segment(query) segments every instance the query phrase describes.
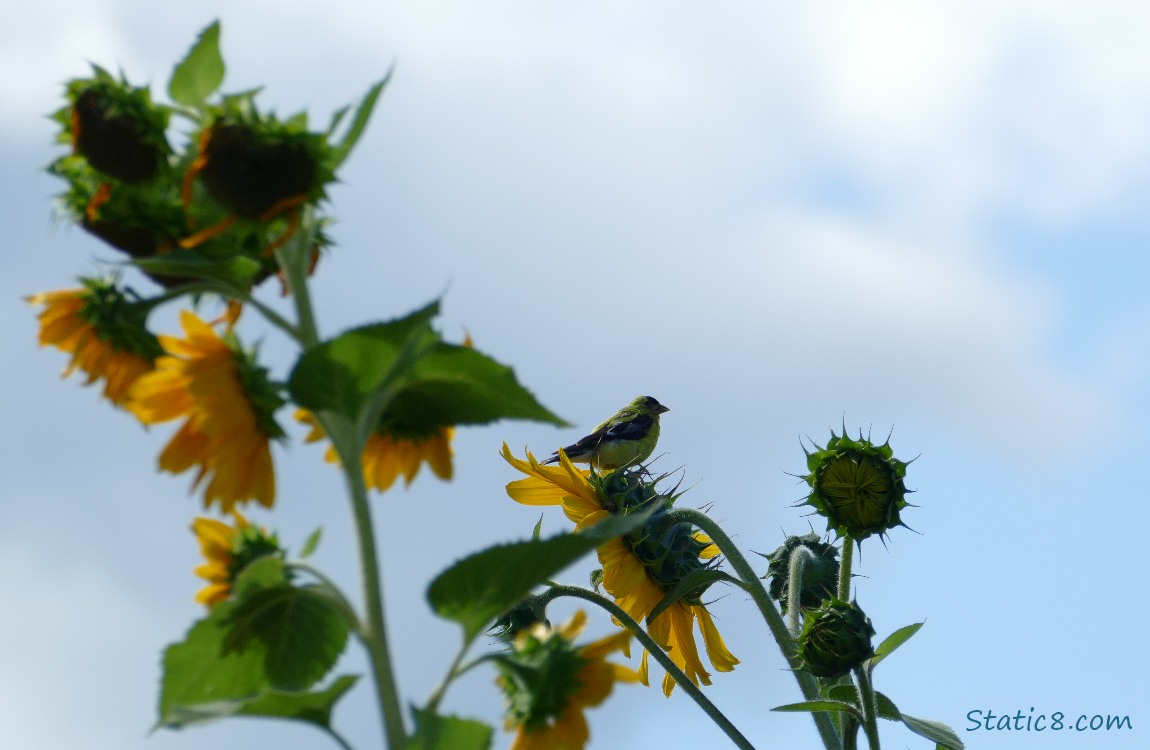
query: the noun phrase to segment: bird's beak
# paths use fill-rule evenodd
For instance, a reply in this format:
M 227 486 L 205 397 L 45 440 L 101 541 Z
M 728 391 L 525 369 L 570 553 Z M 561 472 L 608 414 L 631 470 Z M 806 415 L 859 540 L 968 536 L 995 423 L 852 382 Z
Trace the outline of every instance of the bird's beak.
M 670 409 L 664 405 L 660 404 L 656 410 L 656 414 L 661 414 L 670 411 Z

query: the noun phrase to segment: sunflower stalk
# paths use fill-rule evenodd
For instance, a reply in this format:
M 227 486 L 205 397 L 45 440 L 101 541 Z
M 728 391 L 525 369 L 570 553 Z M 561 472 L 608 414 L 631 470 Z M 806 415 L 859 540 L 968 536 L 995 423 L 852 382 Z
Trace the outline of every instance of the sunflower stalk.
M 388 750 L 401 750 L 407 742 L 399 696 L 389 650 L 383 597 L 381 569 L 361 460 L 363 445 L 343 421 L 321 412 L 315 416 L 335 447 L 347 484 L 358 545 L 366 617 L 361 619 L 357 633 L 368 652 Z M 304 211 L 300 229 L 292 240 L 277 252 L 277 259 L 284 274 L 294 302 L 298 319 L 298 340 L 305 351 L 319 343 L 319 333 L 307 282 L 307 259 L 315 236 L 314 215 L 310 208 Z
M 674 663 L 659 644 L 649 636 L 642 626 L 611 600 L 593 592 L 579 587 L 569 586 L 556 586 L 539 595 L 540 601 L 544 606 L 553 599 L 563 596 L 568 596 L 585 600 L 604 609 L 633 634 L 640 643 L 684 691 L 704 711 L 738 748 L 745 750 L 754 750 L 754 747 L 731 722 Z
M 844 535 L 839 565 L 839 577 L 837 591 L 837 598 L 843 601 L 850 601 L 850 586 L 852 571 L 851 573 L 855 543 L 849 535 Z
M 801 598 L 803 574 L 807 563 L 816 559 L 813 552 L 804 545 L 799 545 L 795 549 L 790 558 L 789 564 L 787 608 L 791 633 L 797 635 L 801 630 Z
M 691 524 L 702 530 L 720 550 L 727 559 L 758 607 L 798 683 L 805 700 L 812 701 L 820 699 L 819 690 L 815 677 L 799 669 L 800 663 L 795 642 L 781 614 L 771 601 L 758 576 L 745 557 L 721 527 L 705 513 L 689 508 L 677 508 L 667 514 L 675 521 Z M 826 712 L 811 712 L 825 750 L 840 750 L 841 744 L 832 720 Z
M 879 734 L 877 724 L 877 712 L 876 695 L 870 678 L 865 667 L 854 669 L 859 697 L 859 704 L 864 713 L 864 721 L 863 728 L 868 740 L 870 750 L 880 750 Z

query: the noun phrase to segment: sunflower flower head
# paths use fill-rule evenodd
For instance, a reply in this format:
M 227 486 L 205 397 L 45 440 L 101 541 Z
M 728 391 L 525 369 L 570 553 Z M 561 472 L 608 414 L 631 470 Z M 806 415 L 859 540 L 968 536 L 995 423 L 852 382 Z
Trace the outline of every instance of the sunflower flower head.
M 653 508 L 657 509 L 643 526 L 630 534 L 608 541 L 596 550 L 602 567 L 601 585 L 636 622 L 642 622 L 675 591 L 679 597 L 667 606 L 650 622 L 649 632 L 694 684 L 710 685 L 710 675 L 702 664 L 694 635 L 696 620 L 712 667 L 721 672 L 731 671 L 740 662 L 726 647 L 702 599 L 706 586 L 679 592 L 679 584 L 694 573 L 714 566 L 718 550 L 707 537 L 686 523 L 672 521 L 667 512 L 679 495 L 662 493 L 656 486 L 660 478 L 652 478 L 641 467 L 602 474 L 576 468 L 561 450 L 559 466 L 544 466 L 528 451 L 526 460 L 515 458 L 504 443 L 502 454 L 505 460 L 528 477 L 507 484 L 507 492 L 515 501 L 529 505 L 560 505 L 579 531 L 613 515 L 623 515 Z M 648 654 L 644 653 L 639 672 L 642 683 L 648 685 Z M 675 684 L 668 674 L 663 681 L 664 694 L 670 696 Z
M 844 426 L 844 434 L 836 435 L 833 431 L 825 447 L 814 446 L 814 451 L 806 451 L 809 474 L 802 477 L 812 489 L 803 503 L 812 506 L 816 513 L 827 518 L 828 528 L 840 536 L 849 536 L 857 542 L 876 534 L 883 538 L 892 527 L 903 525 L 899 512 L 908 505 L 904 480 L 908 463 L 895 459 L 889 441 L 877 446 L 860 434 L 857 440 L 848 437 Z
M 606 661 L 606 656 L 616 651 L 625 651 L 628 646 L 630 633 L 622 632 L 580 647 L 572 643 L 586 624 L 586 614 L 579 610 L 566 624 L 553 629 L 540 622 L 515 637 L 512 650 L 494 658 L 501 677 L 497 678 L 506 698 L 505 729 L 517 732 L 510 750 L 580 750 L 585 747 L 590 735 L 583 709 L 599 705 L 610 695 L 616 682 L 637 682 L 640 676 L 629 668 Z
M 368 438 L 361 457 L 365 484 L 369 489 L 386 492 L 400 475 L 404 477 L 405 485 L 409 487 L 425 463 L 439 479 L 450 480 L 453 475 L 453 453 L 451 445 L 455 430 L 452 426 L 439 427 L 431 432 L 415 432 L 381 424 Z M 296 420 L 309 426 L 310 430 L 305 439 L 306 443 L 318 442 L 327 436 L 314 414 L 304 409 L 297 409 L 293 416 Z M 329 445 L 324 456 L 326 463 L 339 463 L 339 458 L 334 446 Z
M 180 313 L 185 338 L 163 336 L 160 341 L 167 353 L 156 360 L 156 370 L 139 380 L 132 389 L 129 409 L 146 425 L 182 419 L 183 424 L 159 456 L 159 469 L 177 474 L 196 467 L 193 491 L 205 482 L 204 507 L 218 501 L 223 512 L 231 512 L 236 504 L 253 500 L 268 508 L 274 504 L 275 486 L 270 441 L 285 437 L 273 414 L 284 402 L 264 369 L 258 365 L 253 354 L 242 349 L 231 333 L 221 338 L 211 326 L 187 310 Z
M 197 516 L 191 527 L 198 540 L 205 562 L 197 567 L 194 572 L 198 577 L 208 580 L 208 585 L 196 593 L 195 600 L 211 608 L 230 597 L 233 585 L 237 577 L 250 563 L 266 555 L 283 553 L 276 536 L 251 524 L 239 513 L 233 510 L 234 525 L 229 525 L 219 520 Z
M 71 359 L 61 376 L 67 377 L 78 369 L 87 374 L 86 386 L 102 379 L 104 383 L 103 395 L 118 406 L 123 406 L 128 399 L 130 389 L 139 378 L 153 369 L 156 358 L 163 353 L 160 343 L 146 328 L 147 307 L 131 299 L 112 280 L 82 279 L 83 288 L 40 293 L 27 298 L 31 304 L 45 306 L 39 316 L 39 345 L 50 345 L 71 354 Z

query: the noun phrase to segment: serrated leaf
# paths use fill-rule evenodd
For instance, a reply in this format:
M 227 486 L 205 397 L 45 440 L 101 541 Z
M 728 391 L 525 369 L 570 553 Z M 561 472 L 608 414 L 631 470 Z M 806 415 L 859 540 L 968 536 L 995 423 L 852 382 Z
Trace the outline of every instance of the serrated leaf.
M 208 708 L 211 704 L 250 700 L 270 687 L 263 668 L 265 651 L 259 647 L 224 653 L 223 643 L 229 629 L 225 622 L 237 604 L 229 601 L 217 605 L 209 615 L 194 624 L 183 641 L 169 646 L 164 652 L 158 725 L 176 728 L 193 722 L 217 718 L 221 715 Z M 191 707 L 207 712 L 207 718 L 197 718 Z
M 720 570 L 709 568 L 694 571 L 681 579 L 674 589 L 661 600 L 646 618 L 646 622 L 648 626 L 664 611 L 676 602 L 683 598 L 703 591 L 712 584 L 718 581 L 724 581 L 742 587 L 742 581 Z
M 311 533 L 305 542 L 299 554 L 300 559 L 306 559 L 314 553 L 318 547 L 322 537 L 322 526 Z
M 374 392 L 399 377 L 410 364 L 401 358 L 405 351 L 432 344 L 437 338 L 430 326 L 430 321 L 440 310 L 436 301 L 404 317 L 385 323 L 356 328 L 310 349 L 302 355 L 293 369 L 289 382 L 290 394 L 298 404 L 314 412 L 329 411 L 342 415 L 354 424 Z
M 331 713 L 337 701 L 355 685 L 360 677 L 353 675 L 344 675 L 339 677 L 326 689 L 314 692 L 291 692 L 271 690 L 263 693 L 256 698 L 243 704 L 237 712 L 238 715 L 300 720 L 317 725 L 326 729 L 330 728 Z
M 935 742 L 939 745 L 954 750 L 964 750 L 965 746 L 952 728 L 940 722 L 920 719 L 901 713 L 901 718 L 905 726 L 913 732 Z
M 424 710 L 413 708 L 412 712 L 415 720 L 416 732 L 408 739 L 407 750 L 486 750 L 490 748 L 493 731 L 491 727 L 481 721 L 438 715 Z
M 530 540 L 492 547 L 474 554 L 456 563 L 440 574 L 429 586 L 427 596 L 433 610 L 442 617 L 459 622 L 464 628 L 466 640 L 470 641 L 493 621 L 529 594 L 531 590 L 605 542 L 640 527 L 656 509 L 652 508 L 646 512 L 608 518 L 582 532 L 562 534 L 545 540 Z
M 779 706 L 770 710 L 780 712 L 808 712 L 831 711 L 842 711 L 854 715 L 859 721 L 863 720 L 862 714 L 857 707 L 847 702 L 831 700 L 813 700 Z
M 825 697 L 834 700 L 849 703 L 857 706 L 858 698 L 857 688 L 852 684 L 836 685 L 825 692 Z
M 446 426 L 486 424 L 506 417 L 566 424 L 540 404 L 517 381 L 512 369 L 471 348 L 444 343 L 429 323 L 439 311 L 439 302 L 435 302 L 405 317 L 390 322 L 356 328 L 309 350 L 300 358 L 289 379 L 289 387 L 296 402 L 309 410 L 335 412 L 353 423 L 402 435 L 426 435 Z
M 875 655 L 867 660 L 866 665 L 868 672 L 873 671 L 874 667 L 917 633 L 924 623 L 917 623 L 900 628 L 885 639 L 875 650 Z
M 260 270 L 260 263 L 250 258 L 240 255 L 218 259 L 210 259 L 190 250 L 177 249 L 165 255 L 134 260 L 130 263 L 150 273 L 161 275 L 228 282 L 242 288 L 247 288 Z
M 359 679 L 355 676 L 345 675 L 334 681 L 332 685 L 322 691 L 312 692 L 293 692 L 269 690 L 257 694 L 251 698 L 219 701 L 174 706 L 169 713 L 169 720 L 161 725 L 171 728 L 178 728 L 205 723 L 233 716 L 241 716 L 292 719 L 306 722 L 330 730 L 331 712 L 335 704 Z
M 379 97 L 391 78 L 392 72 L 390 69 L 385 77 L 370 88 L 357 107 L 347 131 L 339 143 L 334 145 L 332 151 L 332 170 L 337 169 L 347 158 L 364 131 Z M 331 128 L 334 132 L 337 122 L 343 115 L 341 111 L 338 119 L 334 119 Z
M 169 96 L 174 101 L 189 108 L 197 108 L 218 88 L 224 79 L 225 67 L 219 48 L 220 23 L 215 21 L 201 32 L 197 40 L 183 60 L 174 68 L 168 87 Z
M 226 620 L 228 631 L 223 642 L 224 653 L 244 653 L 252 649 L 264 654 L 262 667 L 270 686 L 280 690 L 296 691 L 305 690 L 323 678 L 339 658 L 347 643 L 348 627 L 343 614 L 326 594 L 314 587 L 277 586 L 256 591 L 239 601 Z
M 876 691 L 876 703 L 877 715 L 881 718 L 892 720 L 902 720 L 901 713 L 890 698 L 880 692 Z

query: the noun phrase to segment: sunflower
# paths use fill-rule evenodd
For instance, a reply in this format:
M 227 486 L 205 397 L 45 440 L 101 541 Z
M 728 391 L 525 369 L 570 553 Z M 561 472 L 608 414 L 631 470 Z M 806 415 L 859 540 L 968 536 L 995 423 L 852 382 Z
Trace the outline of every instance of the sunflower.
M 406 485 L 410 485 L 425 462 L 435 475 L 444 480 L 450 480 L 453 475 L 453 470 L 451 441 L 455 430 L 450 426 L 444 426 L 423 437 L 399 436 L 375 430 L 369 437 L 362 453 L 362 461 L 365 485 L 380 492 L 386 492 L 399 476 L 403 475 Z M 305 409 L 298 409 L 294 415 L 296 420 L 311 427 L 305 439 L 307 443 L 317 442 L 325 437 L 324 430 L 313 414 Z M 327 463 L 338 463 L 338 456 L 333 446 L 329 445 L 324 456 Z
M 84 280 L 84 288 L 44 292 L 27 297 L 29 304 L 46 306 L 39 316 L 40 328 L 38 338 L 40 346 L 51 345 L 72 355 L 61 377 L 68 377 L 78 369 L 87 374 L 85 386 L 104 379 L 103 395 L 118 406 L 123 406 L 128 399 L 130 389 L 139 378 L 153 369 L 155 358 L 163 353 L 159 343 L 146 327 L 146 307 L 131 302 L 110 280 Z
M 211 608 L 230 597 L 232 585 L 240 572 L 252 561 L 267 554 L 280 553 L 281 549 L 274 534 L 270 535 L 263 529 L 252 526 L 239 512 L 231 511 L 236 524 L 230 526 L 220 521 L 204 517 L 196 517 L 191 527 L 198 540 L 205 562 L 194 569 L 195 575 L 210 582 L 196 594 L 195 601 Z
M 627 667 L 606 661 L 607 656 L 616 651 L 627 652 L 631 633 L 624 631 L 580 647 L 572 643 L 586 625 L 586 615 L 581 609 L 565 624 L 553 629 L 539 623 L 515 638 L 514 648 L 510 653 L 497 656 L 495 662 L 501 674 L 498 681 L 507 699 L 506 731 L 516 731 L 510 750 L 582 750 L 589 739 L 589 731 L 583 709 L 599 705 L 609 696 L 616 682 L 637 682 L 640 675 Z
M 155 371 L 139 379 L 131 392 L 128 407 L 145 425 L 185 418 L 184 423 L 159 456 L 159 469 L 177 474 L 198 466 L 193 491 L 207 478 L 204 494 L 205 508 L 218 501 L 223 512 L 231 512 L 236 503 L 255 500 L 267 508 L 275 503 L 275 482 L 269 441 L 284 437 L 274 418 L 274 412 L 283 402 L 262 368 L 257 366 L 252 355 L 241 350 L 232 337 L 220 338 L 212 327 L 189 311 L 180 312 L 185 338 L 162 336 L 160 340 L 168 354 L 157 359 Z
M 598 547 L 597 552 L 603 571 L 603 587 L 635 622 L 642 622 L 675 587 L 666 574 L 668 561 L 679 568 L 700 566 L 701 562 L 715 558 L 720 553 L 706 536 L 698 532 L 690 532 L 688 541 L 671 549 L 663 547 L 652 555 L 643 547 L 651 542 L 642 532 L 636 537 L 618 537 Z M 529 451 L 526 461 L 514 457 L 505 443 L 502 449 L 502 458 L 528 477 L 508 483 L 507 491 L 511 498 L 525 505 L 560 505 L 579 531 L 595 524 L 626 506 L 626 498 L 604 498 L 599 488 L 607 483 L 592 481 L 600 476 L 578 468 L 560 451 L 560 466 L 542 466 Z M 668 655 L 695 685 L 711 685 L 710 676 L 701 662 L 694 635 L 694 622 L 698 621 L 708 659 L 715 670 L 722 672 L 732 671 L 739 662 L 726 647 L 705 605 L 696 598 L 682 598 L 660 613 L 649 625 L 649 635 L 668 651 Z M 643 684 L 648 685 L 648 654 L 644 652 L 639 672 Z M 676 683 L 666 674 L 662 684 L 665 695 L 670 696 Z

